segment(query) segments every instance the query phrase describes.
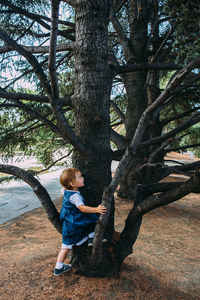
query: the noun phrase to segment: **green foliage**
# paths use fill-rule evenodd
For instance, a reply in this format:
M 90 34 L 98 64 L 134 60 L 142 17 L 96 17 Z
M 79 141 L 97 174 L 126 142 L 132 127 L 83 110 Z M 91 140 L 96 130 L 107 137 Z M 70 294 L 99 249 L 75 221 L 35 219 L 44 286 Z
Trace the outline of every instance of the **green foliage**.
M 54 161 L 54 155 L 56 151 L 60 151 L 67 148 L 66 143 L 47 127 L 44 126 L 41 122 L 33 120 L 25 113 L 18 109 L 17 108 L 9 109 L 4 108 L 1 113 L 0 118 L 0 150 L 1 154 L 5 160 L 15 155 L 16 151 L 21 153 L 25 156 L 32 156 L 37 157 L 39 161 L 46 167 Z M 50 113 L 49 105 L 39 103 L 41 104 L 36 103 L 35 105 L 31 104 L 31 108 L 41 114 L 41 110 L 44 116 Z
M 40 122 L 33 119 L 26 113 L 17 108 L 9 108 L 5 106 L 1 111 L 0 118 L 0 150 L 4 157 L 10 157 L 14 155 L 15 151 L 19 151 L 26 155 L 34 155 L 46 166 L 52 163 L 55 152 L 67 147 L 65 142 L 49 129 Z M 195 0 L 193 2 L 181 0 L 166 0 L 164 1 L 159 1 L 159 13 L 162 19 L 166 17 L 166 21 L 160 23 L 159 31 L 159 38 L 157 42 L 158 47 L 161 45 L 162 41 L 169 29 L 177 23 L 176 29 L 170 37 L 163 49 L 162 62 L 171 62 L 174 60 L 180 64 L 184 64 L 199 53 L 200 44 L 199 33 L 199 11 L 198 2 Z M 15 52 L 9 53 L 1 55 L 0 74 L 1 86 L 10 91 L 25 92 L 36 94 L 45 94 L 36 75 L 26 60 Z M 50 38 L 46 35 L 50 32 L 42 26 L 39 22 L 34 21 L 26 15 L 20 14 L 10 9 L 5 5 L 0 4 L 0 9 L 5 12 L 0 13 L 0 21 L 1 29 L 20 44 L 29 45 L 43 45 Z M 74 59 L 71 53 L 65 53 L 59 52 L 57 56 L 58 75 L 60 95 L 62 97 L 73 95 L 74 91 Z M 170 117 L 174 117 L 181 113 L 194 107 L 197 103 L 195 92 L 187 94 L 187 90 L 185 96 L 181 95 L 177 95 L 173 103 L 162 112 L 161 119 Z M 45 0 L 11 0 L 10 2 L 21 9 L 25 9 L 27 13 L 33 13 L 37 15 L 43 14 L 45 18 L 40 19 L 48 24 L 50 23 L 44 19 L 50 16 L 50 2 Z M 122 7 L 118 10 L 117 15 L 124 32 L 129 39 L 130 37 L 130 2 L 117 0 L 113 3 L 117 8 Z M 112 93 L 112 98 L 124 115 L 126 112 L 127 101 L 123 84 L 118 75 L 114 81 Z M 120 40 L 111 23 L 109 26 L 109 50 L 114 53 L 120 64 L 126 63 Z M 46 117 L 54 122 L 50 105 L 25 101 L 24 103 L 41 115 Z M 38 54 L 34 55 L 42 66 L 44 73 L 48 76 L 48 54 Z M 160 72 L 160 88 L 163 90 L 175 72 Z M 61 10 L 65 20 L 74 20 L 74 12 L 65 4 L 61 4 Z M 111 123 L 116 123 L 120 120 L 115 111 L 111 110 Z M 167 131 L 173 128 L 181 121 L 177 120 L 170 123 L 163 129 Z M 66 111 L 66 116 L 73 128 L 73 112 Z M 18 81 L 22 88 L 16 88 L 15 77 L 20 76 L 24 80 Z M 151 32 L 153 21 L 150 14 L 148 28 L 148 35 Z M 68 29 L 68 26 L 61 24 L 58 29 L 64 30 Z M 121 126 L 118 132 L 124 135 L 125 128 Z M 153 8 L 153 2 L 148 0 L 149 8 Z M 63 37 L 59 37 L 59 42 L 67 40 Z M 29 90 L 24 88 L 25 83 L 30 86 Z M 3 99 L 0 99 L 0 104 L 5 103 Z M 196 131 L 192 131 L 192 135 L 196 136 Z M 12 104 L 13 102 L 6 101 L 6 104 Z M 5 44 L 0 40 L 2 46 Z M 189 142 L 185 138 L 185 142 Z
M 185 145 L 200 144 L 200 134 L 199 136 L 200 128 L 200 124 L 196 124 L 188 131 L 188 135 L 184 137 L 183 141 L 182 141 L 181 145 Z M 192 147 L 188 149 L 192 151 L 193 151 L 196 156 L 200 158 L 200 146 L 196 147 Z
M 194 110 L 199 111 L 200 108 L 199 101 L 200 92 L 199 89 L 196 90 L 191 87 L 186 87 L 185 90 L 181 90 L 181 93 L 177 92 L 174 97 L 172 103 L 163 110 L 160 116 L 162 122 L 163 121 L 173 119 L 163 128 L 163 132 L 168 132 L 175 128 L 183 122 L 187 120 L 189 115 L 191 115 L 191 110 Z M 171 142 L 170 146 L 175 148 L 200 143 L 199 131 L 200 125 L 196 124 L 178 134 L 176 138 Z M 200 156 L 200 147 L 196 147 L 194 148 L 188 148 L 188 150 L 192 150 L 199 158 Z M 186 115 L 181 118 L 177 117 L 186 112 L 190 112 Z
M 171 26 L 176 25 L 176 29 L 173 35 L 172 54 L 174 54 L 175 59 L 177 63 L 181 63 L 184 64 L 188 62 L 195 57 L 199 55 L 200 43 L 200 22 L 199 5 L 199 1 L 195 0 L 194 1 L 176 0 L 177 1 L 171 0 L 167 0 L 164 9 L 165 13 L 171 18 L 170 22 Z

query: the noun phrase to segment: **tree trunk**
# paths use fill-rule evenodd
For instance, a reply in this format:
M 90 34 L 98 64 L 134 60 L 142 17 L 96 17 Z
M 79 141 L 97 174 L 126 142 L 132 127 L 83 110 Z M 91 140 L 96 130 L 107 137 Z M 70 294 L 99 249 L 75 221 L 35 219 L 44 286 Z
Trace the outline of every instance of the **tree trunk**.
M 145 85 L 146 81 L 146 71 L 140 71 L 138 72 L 134 72 L 128 73 L 122 77 L 124 77 L 124 83 L 126 88 L 128 103 L 127 110 L 125 122 L 126 132 L 126 138 L 127 144 L 129 144 L 133 136 L 138 124 L 141 115 L 147 106 L 147 98 Z M 146 58 L 145 51 L 147 40 L 147 0 L 142 7 L 142 11 L 137 5 L 137 1 L 130 1 L 130 18 L 131 22 L 130 27 L 131 31 L 130 36 L 130 42 L 132 51 L 132 55 L 129 56 L 127 63 L 146 63 Z M 133 160 L 123 176 L 120 183 L 120 188 L 118 192 L 118 196 L 125 198 L 130 198 L 132 192 L 129 192 L 130 188 L 132 189 L 139 183 L 137 179 L 132 173 L 135 168 L 142 163 L 146 155 L 146 151 L 141 152 L 137 159 L 133 158 Z
M 96 206 L 100 204 L 104 187 L 109 185 L 111 178 L 111 160 L 110 137 L 110 120 L 109 116 L 110 104 L 110 95 L 112 83 L 112 74 L 109 68 L 108 61 L 108 29 L 110 1 L 93 1 L 77 1 L 76 10 L 76 30 L 75 53 L 75 72 L 76 76 L 75 83 L 74 109 L 75 127 L 75 131 L 83 143 L 88 147 L 90 154 L 87 159 L 83 158 L 76 152 L 74 152 L 73 159 L 73 166 L 80 169 L 85 179 L 85 185 L 80 193 L 85 197 L 87 205 Z M 112 203 L 112 209 L 106 231 L 106 238 L 111 239 L 114 228 L 114 206 Z M 81 272 L 88 268 L 88 264 L 82 264 L 81 255 L 77 258 L 78 249 L 75 256 L 75 267 Z M 84 257 L 88 256 L 83 245 Z
M 157 1 L 154 1 L 154 8 L 152 11 L 151 22 L 150 20 L 152 31 L 152 36 L 150 46 L 151 46 L 151 50 L 154 55 L 150 58 L 152 62 L 158 61 L 160 54 L 158 51 L 160 45 L 159 36 L 159 23 L 157 22 L 158 14 L 158 5 Z M 148 105 L 151 105 L 157 98 L 160 94 L 159 81 L 160 83 L 160 76 L 159 72 L 160 71 L 152 70 L 148 72 L 147 81 L 147 89 Z M 152 120 L 151 121 L 151 125 L 149 129 L 149 134 L 150 138 L 153 138 L 157 136 L 161 136 L 162 128 L 160 123 L 159 114 Z M 163 161 L 163 154 L 162 152 L 157 152 L 159 153 L 153 157 L 155 158 L 151 161 L 153 162 L 158 162 Z M 154 152 L 160 145 L 161 144 L 157 144 L 150 147 L 150 154 Z

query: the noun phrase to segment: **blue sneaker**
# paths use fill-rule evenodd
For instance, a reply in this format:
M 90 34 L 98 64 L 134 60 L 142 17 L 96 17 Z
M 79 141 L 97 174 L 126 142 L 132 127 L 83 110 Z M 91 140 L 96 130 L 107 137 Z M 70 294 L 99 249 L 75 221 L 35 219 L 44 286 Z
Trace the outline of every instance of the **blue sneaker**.
M 58 269 L 54 268 L 54 275 L 56 276 L 60 276 L 62 273 L 70 271 L 72 267 L 71 268 L 71 264 L 64 264 L 62 268 L 60 269 Z

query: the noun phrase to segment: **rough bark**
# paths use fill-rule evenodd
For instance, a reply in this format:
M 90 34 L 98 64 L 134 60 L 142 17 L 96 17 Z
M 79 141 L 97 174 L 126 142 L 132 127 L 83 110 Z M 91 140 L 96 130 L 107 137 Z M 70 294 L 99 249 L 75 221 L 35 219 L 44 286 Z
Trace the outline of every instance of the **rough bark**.
M 141 141 L 146 128 L 148 125 L 148 121 L 149 119 L 157 108 L 159 104 L 160 105 L 166 100 L 170 92 L 170 90 L 176 87 L 186 75 L 189 72 L 198 65 L 199 65 L 200 57 L 191 62 L 178 73 L 171 82 L 162 94 L 147 108 L 146 108 L 141 117 L 136 130 L 133 138 L 129 146 L 123 156 L 117 168 L 114 176 L 109 186 L 105 191 L 103 196 L 105 203 L 110 203 L 113 195 L 118 185 L 121 178 L 132 159 L 132 154 L 134 156 Z M 199 175 L 194 178 L 183 184 L 176 189 L 172 189 L 169 193 L 161 193 L 161 195 L 156 195 L 151 199 L 146 198 L 141 202 L 143 206 L 142 207 L 136 206 L 137 214 L 134 213 L 134 217 L 132 220 L 132 213 L 129 214 L 128 219 L 127 224 L 128 236 L 131 240 L 126 245 L 127 250 L 125 250 L 128 256 L 131 247 L 131 243 L 134 243 L 137 237 L 139 231 L 140 223 L 140 217 L 145 213 L 157 207 L 170 203 L 179 199 L 185 195 L 196 189 L 199 184 Z M 117 253 L 116 255 L 120 264 L 126 256 L 125 253 L 120 254 Z M 102 216 L 102 220 L 107 217 Z M 101 261 L 100 257 L 97 261 Z M 122 237 L 123 233 L 119 236 Z M 131 215 L 131 220 L 129 217 Z M 132 233 L 132 228 L 134 229 Z M 142 213 L 139 211 L 142 210 Z M 128 237 L 126 240 L 128 241 Z M 123 246 L 122 251 L 123 253 Z
M 127 97 L 127 110 L 125 122 L 126 132 L 126 141 L 128 145 L 131 141 L 138 124 L 141 115 L 147 106 L 147 96 L 145 87 L 146 79 L 146 71 L 139 71 L 137 72 L 130 72 L 123 75 L 124 83 L 126 89 Z M 146 57 L 145 52 L 147 40 L 147 2 L 144 3 L 142 9 L 140 18 L 138 15 L 138 9 L 136 1 L 130 1 L 130 31 L 131 29 L 130 38 L 130 43 L 132 51 L 126 56 L 128 64 L 142 64 L 146 63 Z M 143 151 L 138 158 L 134 157 L 129 165 L 120 182 L 120 188 L 118 192 L 118 196 L 125 198 L 130 198 L 131 196 L 130 189 L 137 185 L 137 179 L 133 176 L 132 172 L 136 167 L 142 163 L 146 155 L 146 151 Z
M 77 1 L 76 8 L 76 30 L 75 53 L 75 73 L 76 71 L 74 105 L 75 131 L 81 140 L 88 148 L 92 154 L 87 161 L 83 161 L 79 155 L 75 152 L 74 159 L 75 166 L 81 169 L 85 178 L 85 187 L 83 193 L 87 195 L 88 203 L 96 205 L 100 202 L 99 196 L 101 195 L 106 182 L 108 183 L 110 179 L 110 148 L 109 141 L 110 137 L 109 112 L 109 100 L 112 76 L 109 70 L 108 63 L 107 33 L 109 6 L 109 1 L 98 1 L 93 5 L 88 1 Z M 99 191 L 95 187 L 95 182 L 99 182 Z M 86 169 L 92 171 L 85 173 Z
M 102 200 L 103 188 L 109 185 L 111 178 L 111 160 L 110 137 L 110 120 L 109 116 L 110 104 L 110 96 L 112 81 L 112 72 L 109 68 L 108 59 L 108 44 L 107 35 L 108 29 L 110 1 L 96 1 L 92 5 L 92 1 L 76 1 L 76 19 L 75 62 L 75 71 L 76 75 L 75 82 L 75 94 L 73 106 L 74 108 L 75 130 L 76 133 L 84 145 L 86 145 L 90 154 L 87 159 L 83 159 L 78 152 L 75 151 L 73 157 L 73 165 L 81 171 L 85 179 L 85 185 L 81 192 L 89 206 L 96 206 L 100 204 Z M 83 245 L 83 254 L 80 248 L 75 250 L 73 262 L 75 267 L 79 273 L 89 276 L 100 276 L 106 272 L 101 270 L 101 264 L 91 261 L 91 256 Z M 112 198 L 110 205 L 111 211 L 106 228 L 106 238 L 111 239 L 114 228 L 114 203 Z M 100 234 L 105 232 L 99 230 Z
M 154 63 L 157 59 L 159 51 L 159 25 L 157 21 L 158 19 L 158 2 L 154 0 L 154 10 L 152 11 L 152 15 L 150 23 L 152 30 L 149 42 L 151 46 L 151 52 L 156 53 L 151 59 Z M 157 99 L 160 94 L 159 77 L 160 79 L 159 71 L 152 70 L 148 72 L 146 85 L 147 89 L 148 105 L 150 105 Z M 149 156 L 148 162 L 154 163 L 157 162 L 163 162 L 164 157 L 164 153 L 163 148 L 165 146 L 158 143 L 149 147 Z M 162 131 L 162 127 L 160 125 L 160 117 L 158 113 L 156 116 L 152 116 L 149 128 L 149 138 L 153 138 L 161 135 Z M 158 177 L 157 176 L 157 169 L 156 171 L 157 166 L 154 168 L 146 168 L 145 176 L 147 180 L 146 179 L 146 183 L 151 181 L 152 183 L 157 181 Z M 152 180 L 148 180 L 149 177 Z
M 75 151 L 73 161 L 74 166 L 80 169 L 85 179 L 85 188 L 81 191 L 86 200 L 88 205 L 96 206 L 100 203 L 104 187 L 108 185 L 111 180 L 111 161 L 110 138 L 110 121 L 109 117 L 110 101 L 110 95 L 112 80 L 112 73 L 109 68 L 108 61 L 108 44 L 107 35 L 108 29 L 110 1 L 96 1 L 94 5 L 89 1 L 77 1 L 76 6 L 76 30 L 75 53 L 75 71 L 76 75 L 75 84 L 74 110 L 75 126 L 75 132 L 81 140 L 84 145 L 86 145 L 91 154 L 87 159 L 83 160 L 81 156 Z M 112 236 L 113 228 L 113 207 L 112 212 L 107 231 L 108 238 Z

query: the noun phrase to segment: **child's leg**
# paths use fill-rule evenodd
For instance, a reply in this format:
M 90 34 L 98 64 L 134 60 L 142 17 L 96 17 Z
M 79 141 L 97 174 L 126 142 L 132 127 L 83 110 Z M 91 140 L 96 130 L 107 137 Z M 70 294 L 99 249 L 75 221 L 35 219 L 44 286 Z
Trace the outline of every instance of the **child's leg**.
M 69 250 L 70 249 L 61 249 L 59 253 L 57 258 L 57 262 L 64 263 L 64 261 L 66 258 L 68 254 Z
M 62 246 L 57 258 L 56 269 L 61 269 L 63 267 L 64 263 L 65 260 L 67 256 L 69 251 L 72 247 L 70 246 L 68 246 L 64 244 L 62 244 Z
M 71 270 L 71 265 L 69 264 L 64 264 L 64 261 L 66 258 L 70 249 L 70 248 L 67 247 L 67 245 L 62 244 L 62 247 L 58 255 L 56 265 L 54 269 L 54 274 L 55 276 L 59 276 L 65 272 L 67 272 Z

